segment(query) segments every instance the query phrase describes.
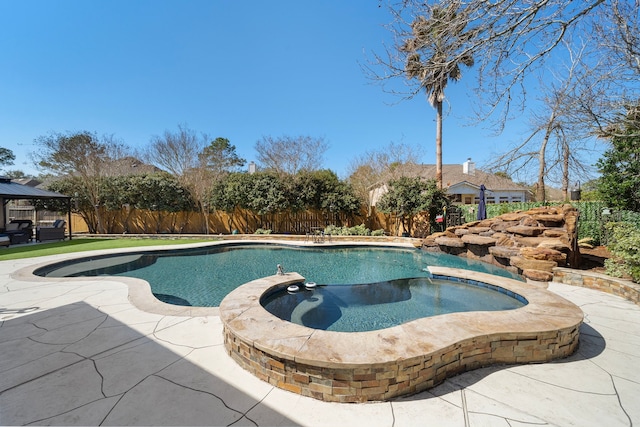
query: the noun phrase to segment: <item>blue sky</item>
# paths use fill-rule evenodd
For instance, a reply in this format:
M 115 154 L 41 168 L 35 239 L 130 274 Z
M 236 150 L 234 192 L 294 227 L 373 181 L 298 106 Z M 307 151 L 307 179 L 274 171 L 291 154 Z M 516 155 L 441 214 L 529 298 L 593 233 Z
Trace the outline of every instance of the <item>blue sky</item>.
M 112 134 L 133 148 L 143 148 L 153 136 L 183 125 L 211 136 L 228 138 L 247 161 L 255 160 L 254 143 L 264 136 L 303 135 L 325 138 L 330 146 L 323 165 L 345 179 L 348 163 L 368 150 L 380 150 L 392 142 L 424 146 L 423 163 L 435 163 L 435 112 L 423 95 L 403 102 L 370 81 L 361 69 L 374 52 L 383 52 L 383 43 L 391 43 L 389 31 L 382 26 L 391 20 L 387 10 L 373 0 L 264 1 L 64 0 L 0 0 L 0 146 L 13 150 L 17 157 L 14 168 L 35 174 L 27 154 L 37 149 L 33 139 L 49 133 L 85 130 L 102 134 Z M 462 163 L 470 156 L 480 165 L 520 137 L 525 128 L 522 123 L 512 123 L 499 138 L 481 126 L 469 126 L 471 79 L 449 85 L 447 93 L 451 108 L 445 117 L 443 163 Z

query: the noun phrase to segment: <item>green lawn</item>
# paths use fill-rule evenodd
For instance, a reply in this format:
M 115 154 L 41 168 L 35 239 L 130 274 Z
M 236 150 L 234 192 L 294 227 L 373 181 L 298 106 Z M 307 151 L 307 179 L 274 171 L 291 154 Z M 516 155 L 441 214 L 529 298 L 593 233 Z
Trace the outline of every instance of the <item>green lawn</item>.
M 0 261 L 60 254 L 106 249 L 139 247 L 161 245 L 176 245 L 212 241 L 209 239 L 136 239 L 132 238 L 114 239 L 74 238 L 73 240 L 38 244 L 36 245 L 15 245 L 5 248 L 0 248 Z

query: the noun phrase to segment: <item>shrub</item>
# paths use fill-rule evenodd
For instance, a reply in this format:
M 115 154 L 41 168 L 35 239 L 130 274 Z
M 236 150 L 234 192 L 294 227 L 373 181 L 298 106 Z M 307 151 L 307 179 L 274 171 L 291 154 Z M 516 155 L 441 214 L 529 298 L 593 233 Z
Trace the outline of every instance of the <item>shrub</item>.
M 615 277 L 621 277 L 630 276 L 634 282 L 640 283 L 640 229 L 633 224 L 625 223 L 611 223 L 606 226 L 612 232 L 608 248 L 614 258 L 605 261 L 606 273 Z
M 383 229 L 379 229 L 371 232 L 371 235 L 374 236 L 384 236 L 385 234 L 385 230 Z
M 334 236 L 341 235 L 345 235 L 345 228 L 334 225 L 329 225 L 324 229 L 325 234 L 330 235 L 336 235 Z
M 264 229 L 260 228 L 256 230 L 254 234 L 271 234 L 272 232 L 272 230 L 270 229 Z
M 357 226 L 351 227 L 341 227 L 333 225 L 327 226 L 324 231 L 326 235 L 332 235 L 336 236 L 341 235 L 350 235 L 367 236 L 371 235 L 371 231 L 362 224 Z
M 366 228 L 364 224 L 348 228 L 348 235 L 367 236 L 371 235 L 371 231 L 367 228 Z

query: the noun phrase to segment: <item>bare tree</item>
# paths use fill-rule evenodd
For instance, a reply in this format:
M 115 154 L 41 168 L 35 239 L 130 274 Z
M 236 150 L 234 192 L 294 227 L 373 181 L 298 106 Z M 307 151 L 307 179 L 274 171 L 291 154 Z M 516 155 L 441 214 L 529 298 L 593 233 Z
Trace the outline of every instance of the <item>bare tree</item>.
M 396 180 L 403 176 L 412 176 L 413 168 L 418 164 L 423 156 L 423 148 L 418 146 L 412 146 L 402 143 L 395 143 L 393 142 L 378 150 L 371 150 L 352 160 L 348 167 L 349 182 L 352 186 L 357 196 L 362 202 L 367 202 L 371 207 L 371 190 L 375 187 L 383 184 L 392 180 Z
M 268 136 L 263 136 L 261 140 L 257 141 L 254 147 L 257 153 L 257 160 L 264 169 L 272 170 L 280 175 L 294 174 L 302 170 L 310 171 L 322 169 L 324 154 L 329 147 L 323 138 L 315 138 L 308 136 L 300 136 L 294 137 L 286 136 L 275 138 Z
M 179 178 L 184 177 L 189 170 L 196 168 L 200 165 L 200 155 L 206 144 L 208 138 L 204 135 L 199 135 L 185 125 L 179 125 L 177 133 L 167 130 L 161 136 L 153 136 L 144 154 L 146 160 L 151 163 L 164 170 L 169 172 Z
M 162 135 L 152 138 L 151 142 L 145 153 L 145 157 L 152 163 L 176 176 L 178 182 L 188 190 L 202 217 L 203 232 L 208 233 L 210 228 L 208 220 L 210 209 L 209 202 L 214 183 L 222 179 L 223 175 L 236 168 L 244 165 L 245 160 L 237 156 L 235 146 L 231 145 L 228 139 L 219 137 L 212 141 L 206 134 L 199 134 L 184 125 L 178 125 L 178 131 L 174 132 L 167 130 Z
M 145 157 L 147 161 L 168 172 L 175 176 L 180 184 L 189 191 L 201 214 L 203 231 L 208 233 L 208 206 L 206 202 L 209 197 L 209 190 L 212 186 L 212 178 L 204 166 L 201 154 L 209 138 L 205 135 L 201 135 L 184 125 L 179 125 L 176 132 L 167 130 L 160 136 L 154 136 L 145 151 Z
M 575 45 L 565 42 L 568 62 L 549 70 L 539 80 L 539 90 L 542 95 L 540 100 L 542 105 L 541 110 L 531 112 L 531 131 L 525 139 L 501 155 L 494 156 L 494 160 L 485 167 L 491 170 L 501 170 L 511 174 L 526 173 L 537 162 L 536 185 L 536 200 L 541 201 L 546 200 L 546 187 L 545 178 L 554 175 L 559 178 L 565 200 L 568 192 L 570 170 L 579 178 L 588 176 L 589 167 L 584 159 L 589 153 L 586 142 L 592 139 L 592 129 L 574 114 L 581 104 L 591 104 L 595 101 L 587 97 L 589 93 L 584 91 L 585 86 L 591 80 L 597 65 L 592 62 L 585 62 L 585 57 L 589 57 L 586 43 L 575 51 Z
M 59 176 L 79 177 L 85 197 L 89 200 L 93 207 L 97 226 L 97 232 L 101 233 L 105 232 L 101 210 L 101 193 L 100 189 L 103 178 L 110 175 L 111 165 L 122 157 L 127 155 L 128 149 L 112 135 L 107 135 L 100 138 L 92 132 L 83 131 L 65 134 L 55 133 L 37 138 L 35 142 L 40 146 L 40 150 L 36 151 L 32 155 L 40 167 Z
M 384 53 L 374 54 L 370 65 L 365 67 L 370 77 L 383 84 L 386 90 L 406 98 L 412 98 L 423 89 L 419 81 L 409 81 L 404 91 L 389 83 L 405 76 L 407 60 L 412 53 L 404 48 L 406 41 L 414 36 L 412 24 L 419 16 L 429 16 L 435 5 L 444 10 L 456 11 L 456 18 L 449 21 L 449 29 L 441 28 L 440 33 L 458 35 L 455 49 L 449 50 L 444 67 L 463 63 L 470 58 L 475 59 L 478 99 L 478 119 L 495 117 L 498 130 L 502 128 L 509 117 L 514 102 L 520 110 L 524 109 L 525 94 L 524 81 L 531 71 L 542 65 L 569 32 L 577 31 L 578 23 L 606 2 L 602 0 L 589 0 L 569 2 L 565 0 L 498 0 L 492 1 L 470 0 L 403 0 L 391 7 L 395 22 L 388 26 L 394 38 L 394 45 L 384 47 Z M 610 0 L 616 2 L 624 0 Z
M 635 115 L 627 114 L 629 106 L 636 106 L 640 96 L 640 89 L 638 85 L 640 78 L 640 1 L 613 0 L 608 2 L 608 7 L 600 9 L 593 21 L 593 25 L 590 32 L 592 45 L 596 46 L 600 54 L 599 76 L 595 76 L 585 90 L 590 93 L 590 98 L 598 101 L 590 104 L 582 104 L 577 112 L 585 122 L 589 122 L 599 136 L 606 140 L 616 137 L 615 131 L 620 129 L 619 123 L 626 123 L 625 129 L 640 129 L 640 122 Z

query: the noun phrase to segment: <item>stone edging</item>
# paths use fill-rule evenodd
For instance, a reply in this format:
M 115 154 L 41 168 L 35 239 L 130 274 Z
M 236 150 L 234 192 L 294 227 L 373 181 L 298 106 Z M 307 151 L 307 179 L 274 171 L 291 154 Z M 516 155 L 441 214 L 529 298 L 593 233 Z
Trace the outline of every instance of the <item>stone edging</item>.
M 554 276 L 553 281 L 570 285 L 583 287 L 592 289 L 615 295 L 626 299 L 633 302 L 637 305 L 640 305 L 640 285 L 630 281 L 612 277 L 604 274 L 566 268 L 557 267 L 553 269 Z
M 259 302 L 264 293 L 305 280 L 297 272 L 267 277 L 250 282 L 231 292 L 220 304 L 220 316 L 223 323 L 225 345 L 230 356 L 245 369 L 274 386 L 324 401 L 347 402 L 379 401 L 428 389 L 459 373 L 494 364 L 544 362 L 571 355 L 578 345 L 579 327 L 583 320 L 583 313 L 577 306 L 547 290 L 535 285 L 482 273 L 441 267 L 429 267 L 432 274 L 498 286 L 522 296 L 529 302 L 525 307 L 510 311 L 456 313 L 419 319 L 387 329 L 357 333 L 332 332 L 312 329 L 282 320 L 266 311 Z

